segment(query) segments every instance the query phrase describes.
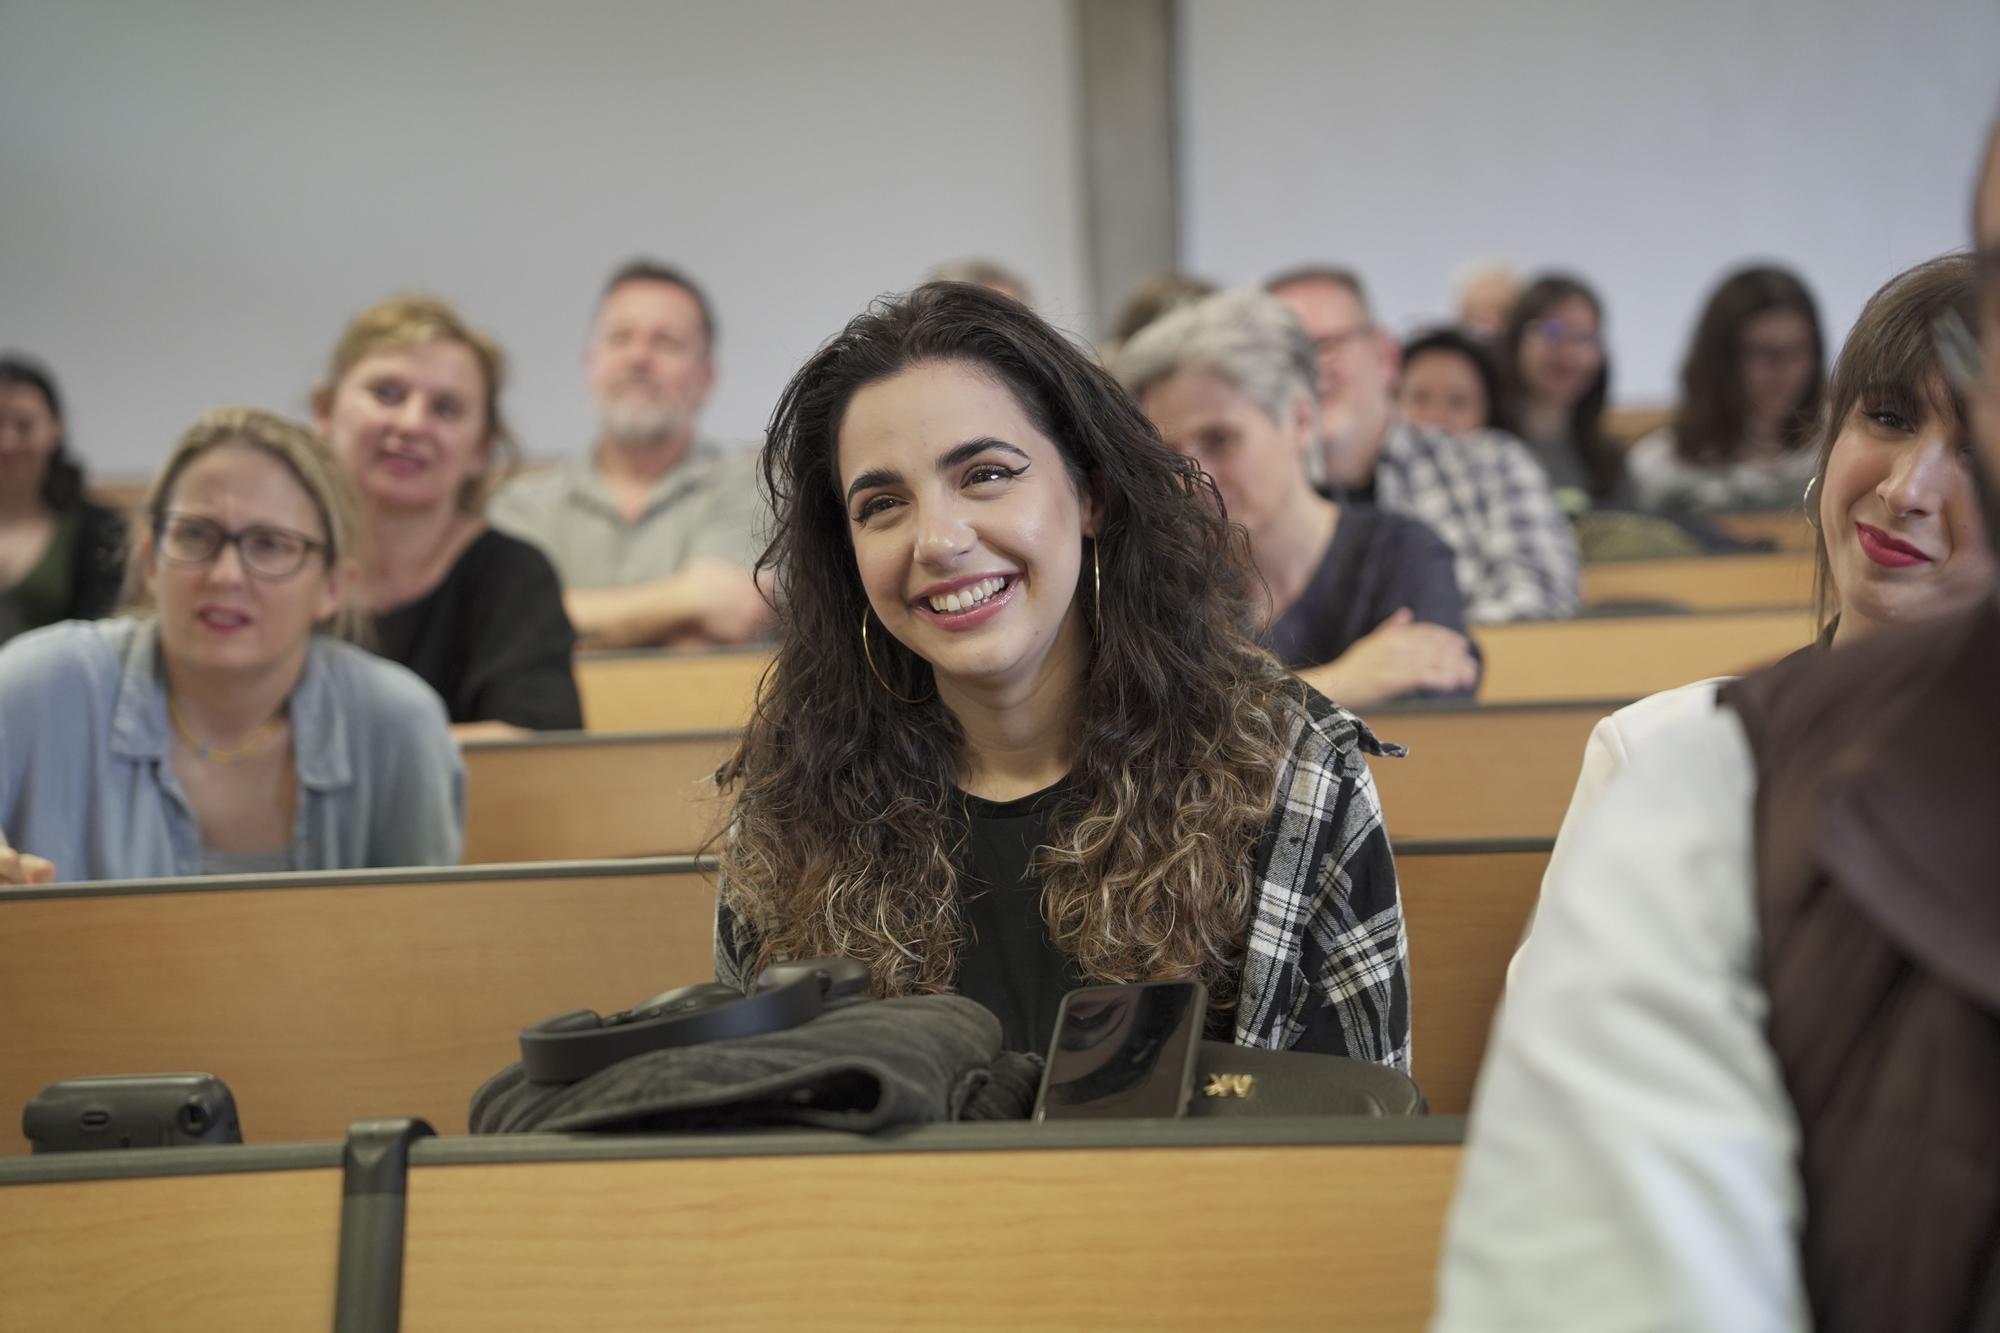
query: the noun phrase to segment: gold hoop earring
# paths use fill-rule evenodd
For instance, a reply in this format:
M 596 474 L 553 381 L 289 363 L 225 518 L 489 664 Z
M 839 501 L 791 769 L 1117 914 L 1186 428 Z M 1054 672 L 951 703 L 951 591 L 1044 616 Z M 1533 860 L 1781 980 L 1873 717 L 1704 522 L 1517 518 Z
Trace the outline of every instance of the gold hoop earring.
M 1101 626 L 1101 561 L 1100 556 L 1101 542 L 1094 538 L 1092 543 L 1093 559 L 1094 624 Z
M 1816 475 L 1807 482 L 1802 499 L 1804 516 L 1809 526 L 1817 530 L 1819 526 L 1818 518 L 1813 501 L 1814 490 L 1820 478 Z
M 872 654 L 869 647 L 867 626 L 869 617 L 868 607 L 864 607 L 861 622 L 861 638 L 865 659 L 872 673 L 885 692 L 897 701 L 906 705 L 916 705 L 927 701 L 931 696 L 913 699 L 898 694 L 889 684 L 872 659 Z

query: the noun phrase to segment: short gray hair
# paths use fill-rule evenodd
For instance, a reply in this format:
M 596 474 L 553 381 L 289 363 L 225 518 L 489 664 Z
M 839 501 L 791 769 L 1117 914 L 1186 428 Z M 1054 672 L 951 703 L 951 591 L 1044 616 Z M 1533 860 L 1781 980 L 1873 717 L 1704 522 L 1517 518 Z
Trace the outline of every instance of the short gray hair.
M 1282 302 L 1262 291 L 1235 290 L 1213 295 L 1175 308 L 1135 334 L 1117 353 L 1112 370 L 1135 400 L 1158 383 L 1184 373 L 1211 375 L 1227 383 L 1259 405 L 1275 421 L 1282 421 L 1301 393 L 1314 406 L 1313 419 L 1317 422 L 1316 364 L 1312 345 Z

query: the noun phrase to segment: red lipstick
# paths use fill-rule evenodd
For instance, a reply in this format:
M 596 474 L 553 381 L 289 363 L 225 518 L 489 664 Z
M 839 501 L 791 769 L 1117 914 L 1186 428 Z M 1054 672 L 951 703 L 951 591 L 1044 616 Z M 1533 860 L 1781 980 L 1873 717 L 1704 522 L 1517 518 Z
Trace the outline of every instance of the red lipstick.
M 1920 549 L 1866 523 L 1855 523 L 1857 541 L 1865 555 L 1875 564 L 1889 568 L 1904 568 L 1924 564 L 1934 563 L 1933 559 Z

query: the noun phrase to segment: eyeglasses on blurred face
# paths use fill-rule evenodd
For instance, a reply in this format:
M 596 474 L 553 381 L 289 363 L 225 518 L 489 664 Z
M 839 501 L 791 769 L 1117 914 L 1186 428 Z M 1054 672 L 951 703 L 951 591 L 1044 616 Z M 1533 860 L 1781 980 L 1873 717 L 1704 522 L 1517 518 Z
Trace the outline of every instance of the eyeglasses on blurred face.
M 159 558 L 171 564 L 190 567 L 207 565 L 218 559 L 225 548 L 234 546 L 247 574 L 274 582 L 295 576 L 314 552 L 326 550 L 326 543 L 290 529 L 267 525 L 253 525 L 233 531 L 210 519 L 193 515 L 169 513 L 154 534 Z

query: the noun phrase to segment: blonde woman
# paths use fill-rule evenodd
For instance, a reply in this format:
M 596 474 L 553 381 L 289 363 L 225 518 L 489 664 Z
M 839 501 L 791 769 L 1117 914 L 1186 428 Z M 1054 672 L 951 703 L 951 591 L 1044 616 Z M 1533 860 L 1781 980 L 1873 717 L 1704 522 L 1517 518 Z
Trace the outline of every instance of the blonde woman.
M 357 506 L 338 462 L 306 428 L 252 408 L 225 408 L 203 415 L 179 442 L 143 502 L 129 573 L 141 614 L 96 622 L 67 622 L 23 635 L 0 649 L 0 881 L 84 880 L 453 863 L 461 853 L 462 773 L 438 699 L 415 675 L 339 639 L 362 619 L 352 601 Z
M 340 338 L 314 403 L 318 427 L 345 462 L 359 490 L 370 523 L 372 556 L 362 574 L 362 602 L 372 614 L 376 651 L 413 669 L 441 695 L 454 724 L 490 724 L 481 730 L 581 728 L 581 710 L 571 665 L 575 639 L 555 570 L 537 548 L 486 525 L 485 501 L 516 460 L 516 449 L 500 412 L 505 358 L 493 340 L 469 327 L 448 304 L 430 298 L 398 296 L 357 315 Z

